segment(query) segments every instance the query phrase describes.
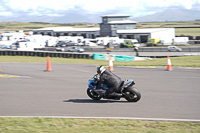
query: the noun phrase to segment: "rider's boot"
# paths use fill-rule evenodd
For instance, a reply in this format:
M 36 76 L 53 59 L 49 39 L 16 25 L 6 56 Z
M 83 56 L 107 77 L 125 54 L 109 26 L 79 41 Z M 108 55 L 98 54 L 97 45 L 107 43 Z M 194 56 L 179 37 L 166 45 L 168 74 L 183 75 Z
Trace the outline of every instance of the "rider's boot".
M 122 96 L 122 94 L 118 94 L 116 98 L 114 99 L 119 100 L 120 100 L 120 99 Z
M 117 101 L 118 100 L 122 97 L 122 94 L 120 93 L 116 93 L 116 91 L 113 95 Z
M 124 95 L 121 97 L 128 99 L 131 97 L 128 95 Z
M 106 95 L 105 94 L 105 98 L 110 99 L 114 99 L 118 100 L 123 96 L 121 95 L 123 94 L 114 92 Z
M 101 95 L 102 98 L 106 98 L 106 94 L 104 93 L 102 94 Z

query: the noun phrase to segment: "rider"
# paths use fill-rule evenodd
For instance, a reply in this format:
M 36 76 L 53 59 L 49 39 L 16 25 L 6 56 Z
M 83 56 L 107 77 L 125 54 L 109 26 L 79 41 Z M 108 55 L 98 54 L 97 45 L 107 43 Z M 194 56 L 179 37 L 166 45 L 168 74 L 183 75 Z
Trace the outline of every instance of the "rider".
M 107 98 L 115 98 L 119 99 L 123 96 L 121 95 L 123 94 L 114 92 L 118 89 L 119 89 L 120 86 L 122 82 L 121 78 L 114 74 L 110 71 L 106 69 L 105 68 L 104 66 L 101 66 L 97 67 L 97 75 L 98 73 L 100 77 L 99 80 L 99 84 L 97 86 L 98 89 L 102 84 L 105 84 L 110 88 L 106 91 L 105 96 Z

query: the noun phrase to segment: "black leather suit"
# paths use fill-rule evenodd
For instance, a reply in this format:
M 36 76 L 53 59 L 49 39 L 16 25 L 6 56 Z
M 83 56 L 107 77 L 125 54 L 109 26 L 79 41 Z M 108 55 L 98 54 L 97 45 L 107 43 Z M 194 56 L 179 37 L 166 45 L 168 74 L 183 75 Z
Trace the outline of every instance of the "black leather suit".
M 114 91 L 117 91 L 119 88 L 122 82 L 121 78 L 114 74 L 108 70 L 106 69 L 100 76 L 100 84 L 105 84 L 110 88 L 106 91 L 105 96 L 108 98 L 112 98 L 116 96 L 118 94 Z

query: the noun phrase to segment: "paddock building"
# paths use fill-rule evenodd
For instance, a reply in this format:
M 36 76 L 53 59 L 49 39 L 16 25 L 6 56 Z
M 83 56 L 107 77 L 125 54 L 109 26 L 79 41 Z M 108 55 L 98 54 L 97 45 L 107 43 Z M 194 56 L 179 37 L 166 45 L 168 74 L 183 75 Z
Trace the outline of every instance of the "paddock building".
M 33 34 L 38 34 L 54 36 L 82 36 L 85 38 L 89 38 L 94 39 L 98 37 L 107 37 L 105 36 L 112 37 L 117 37 L 127 39 L 137 39 L 140 43 L 144 43 L 146 42 L 148 38 L 155 38 L 163 40 L 168 43 L 171 43 L 173 38 L 175 38 L 175 29 L 173 28 L 152 28 L 136 29 L 136 26 L 137 22 L 133 21 L 130 20 L 130 16 L 128 15 L 103 15 L 105 16 L 101 16 L 102 20 L 102 23 L 99 23 L 99 27 L 95 28 L 83 28 L 63 27 L 54 27 L 42 28 L 33 30 Z

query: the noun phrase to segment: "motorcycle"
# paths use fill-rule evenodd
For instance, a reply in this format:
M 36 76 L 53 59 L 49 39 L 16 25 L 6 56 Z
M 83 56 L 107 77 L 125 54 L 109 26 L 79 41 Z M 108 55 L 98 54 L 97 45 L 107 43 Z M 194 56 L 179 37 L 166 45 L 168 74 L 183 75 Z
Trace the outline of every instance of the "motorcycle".
M 141 95 L 140 91 L 136 88 L 132 86 L 135 84 L 133 80 L 131 79 L 125 79 L 122 83 L 119 88 L 119 89 L 115 92 L 123 94 L 121 98 L 125 98 L 128 102 L 135 102 L 139 101 L 141 97 Z M 95 75 L 88 81 L 88 85 L 87 94 L 91 99 L 96 100 L 100 100 L 101 98 L 105 99 L 109 99 L 105 97 L 105 92 L 110 88 L 107 85 L 103 84 L 104 85 L 100 88 L 96 88 L 97 85 L 99 80 L 98 75 L 97 73 L 96 75 Z M 114 99 L 121 100 L 114 97 L 111 99 Z

